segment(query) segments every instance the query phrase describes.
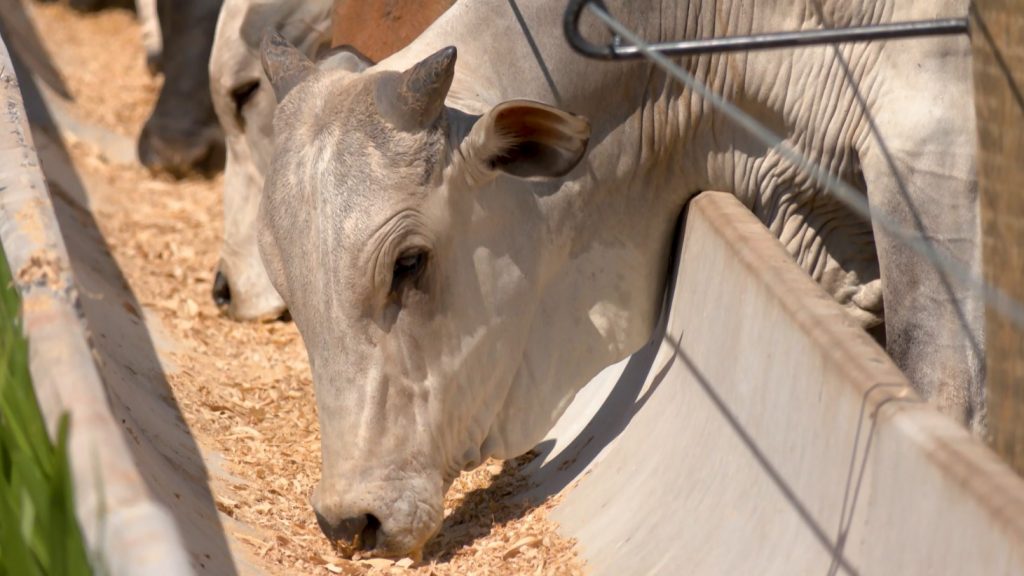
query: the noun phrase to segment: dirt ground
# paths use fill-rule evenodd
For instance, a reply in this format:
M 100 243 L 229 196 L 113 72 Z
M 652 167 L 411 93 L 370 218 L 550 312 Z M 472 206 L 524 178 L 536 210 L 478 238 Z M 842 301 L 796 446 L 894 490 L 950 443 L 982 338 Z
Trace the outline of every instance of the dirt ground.
M 178 403 L 195 439 L 207 451 L 223 455 L 223 469 L 240 480 L 213 486 L 218 511 L 257 530 L 246 533 L 227 531 L 273 574 L 580 574 L 585 570 L 570 541 L 555 534 L 555 524 L 544 517 L 552 501 L 533 507 L 509 497 L 526 487 L 518 471 L 530 457 L 504 462 L 491 461 L 459 478 L 446 497 L 444 528 L 426 547 L 422 560 L 341 559 L 320 534 L 307 498 L 319 474 L 319 431 L 307 358 L 299 334 L 292 323 L 240 324 L 226 319 L 216 310 L 209 295 L 221 240 L 221 178 L 177 182 L 154 177 L 139 166 L 113 164 L 88 143 L 76 142 L 71 147 L 77 168 L 109 183 L 101 198 L 94 198 L 95 216 L 107 242 L 138 300 L 157 315 L 178 345 L 171 355 L 177 369 L 167 375 Z M 113 9 L 94 15 L 75 14 L 62 5 L 31 3 L 34 22 L 74 98 L 73 109 L 81 119 L 135 139 L 156 98 L 160 82 L 147 74 L 138 27 L 131 12 Z

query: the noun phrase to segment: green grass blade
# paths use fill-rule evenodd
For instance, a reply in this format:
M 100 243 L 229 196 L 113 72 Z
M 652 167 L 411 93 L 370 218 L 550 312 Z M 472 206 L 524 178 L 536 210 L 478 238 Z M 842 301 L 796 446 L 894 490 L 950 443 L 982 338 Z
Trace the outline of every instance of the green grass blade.
M 31 382 L 28 361 L 28 344 L 21 334 L 19 297 L 12 287 L 9 269 L 0 249 L 0 576 L 23 576 L 90 575 L 91 570 L 74 511 L 73 485 L 67 456 L 69 419 L 66 415 L 60 419 L 55 443 L 50 440 Z

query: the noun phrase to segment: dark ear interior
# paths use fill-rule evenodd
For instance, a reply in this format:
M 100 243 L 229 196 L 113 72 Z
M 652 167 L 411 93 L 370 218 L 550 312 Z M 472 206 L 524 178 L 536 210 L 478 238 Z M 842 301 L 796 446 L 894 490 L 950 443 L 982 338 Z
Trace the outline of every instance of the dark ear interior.
M 590 134 L 590 127 L 586 119 L 550 106 L 530 101 L 509 101 L 499 105 L 479 121 L 487 123 L 485 139 L 490 141 L 487 146 L 488 153 L 482 157 L 487 168 L 504 172 L 521 178 L 542 177 L 552 178 L 564 176 L 576 166 L 586 152 Z
M 289 91 L 315 71 L 315 66 L 303 53 L 292 45 L 279 33 L 271 29 L 267 29 L 261 42 L 261 61 L 266 75 L 274 89 L 278 102 L 282 101 Z

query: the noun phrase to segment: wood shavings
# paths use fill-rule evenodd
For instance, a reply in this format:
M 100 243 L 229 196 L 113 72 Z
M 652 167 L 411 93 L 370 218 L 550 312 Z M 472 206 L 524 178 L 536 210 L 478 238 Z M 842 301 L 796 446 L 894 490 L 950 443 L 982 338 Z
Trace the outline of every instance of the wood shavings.
M 228 531 L 269 574 L 424 575 L 583 574 L 583 563 L 576 555 L 573 541 L 560 537 L 546 515 L 554 500 L 532 506 L 514 497 L 528 486 L 520 471 L 532 456 L 502 462 L 491 460 L 457 478 L 444 501 L 445 519 L 441 532 L 428 542 L 421 558 L 348 560 L 339 557 L 320 532 L 307 498 L 319 475 L 320 443 L 315 401 L 306 353 L 299 333 L 292 323 L 240 324 L 221 316 L 210 296 L 222 238 L 222 178 L 176 182 L 153 176 L 140 167 L 111 164 L 85 142 L 69 146 L 83 181 L 103 183 L 89 200 L 102 234 L 140 303 L 161 321 L 176 344 L 169 354 L 176 370 L 166 374 L 187 424 L 203 451 L 221 455 L 229 478 L 213 485 L 216 510 L 259 536 Z M 75 14 L 62 4 L 31 4 L 47 47 L 77 98 L 73 105 L 80 118 L 134 137 L 150 109 L 158 87 L 145 70 L 137 24 L 126 11 L 113 10 L 90 15 Z
M 543 541 L 537 536 L 532 535 L 521 538 L 511 545 L 503 555 L 502 554 L 503 559 L 508 559 L 518 554 L 523 548 L 530 547 L 536 547 Z
M 28 261 L 15 274 L 16 283 L 23 285 L 30 285 L 45 286 L 57 292 L 62 292 L 67 288 L 62 264 L 55 253 L 41 249 L 31 254 Z
M 108 9 L 98 13 L 82 14 L 69 10 L 65 4 L 31 2 L 33 21 L 50 56 L 59 68 L 66 85 L 74 99 L 75 112 L 82 120 L 128 136 L 136 136 L 152 110 L 159 92 L 161 79 L 150 76 L 146 69 L 145 54 L 139 39 L 139 28 L 132 11 L 124 8 Z M 104 164 L 106 160 L 98 152 L 86 161 Z

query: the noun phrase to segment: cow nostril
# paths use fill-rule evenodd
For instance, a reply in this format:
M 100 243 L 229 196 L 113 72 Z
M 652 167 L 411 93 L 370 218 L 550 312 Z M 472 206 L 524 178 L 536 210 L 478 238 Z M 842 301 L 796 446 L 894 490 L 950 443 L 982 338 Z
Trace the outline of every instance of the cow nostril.
M 221 272 L 217 270 L 212 290 L 212 297 L 216 305 L 220 307 L 224 307 L 229 305 L 231 301 L 231 292 L 229 284 L 225 275 Z
M 366 525 L 362 530 L 360 536 L 360 548 L 367 551 L 373 550 L 377 545 L 377 540 L 378 532 L 381 526 L 379 519 L 374 514 L 366 514 Z
M 208 144 L 205 152 L 199 158 L 193 162 L 193 166 L 201 173 L 210 176 L 225 170 L 226 162 L 226 147 L 222 140 L 215 140 Z
M 374 549 L 378 543 L 378 535 L 381 524 L 378 518 L 371 513 L 333 521 L 316 512 L 316 518 L 321 529 L 327 538 L 333 542 L 352 547 L 353 551 L 363 550 L 368 551 Z

